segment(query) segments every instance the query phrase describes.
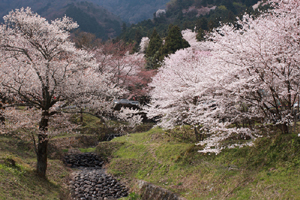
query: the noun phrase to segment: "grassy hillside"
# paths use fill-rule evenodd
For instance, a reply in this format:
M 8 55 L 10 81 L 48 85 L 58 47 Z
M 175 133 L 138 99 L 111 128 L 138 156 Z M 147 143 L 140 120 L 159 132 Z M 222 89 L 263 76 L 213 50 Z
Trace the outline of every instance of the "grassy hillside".
M 60 135 L 50 140 L 49 151 L 48 169 L 47 174 L 48 180 L 41 180 L 35 173 L 36 158 L 32 142 L 28 136 L 19 134 L 13 135 L 0 135 L 0 200 L 13 199 L 62 199 L 67 200 L 69 197 L 67 184 L 69 175 L 72 171 L 64 166 L 60 158 L 62 153 L 74 148 L 79 148 L 81 152 L 95 151 L 110 162 L 107 166 L 107 171 L 126 182 L 131 189 L 131 193 L 127 199 L 136 199 L 138 191 L 137 180 L 144 180 L 172 191 L 190 200 L 207 199 L 299 199 L 300 193 L 300 138 L 297 134 L 279 135 L 268 138 L 256 139 L 254 147 L 248 147 L 225 150 L 217 155 L 201 154 L 197 152 L 202 147 L 194 145 L 196 141 L 192 131 L 189 127 L 175 129 L 171 131 L 165 131 L 159 128 L 154 128 L 147 132 L 132 134 L 117 138 L 109 142 L 101 142 L 96 148 L 86 148 L 100 135 L 86 135 L 82 139 L 82 135 Z M 97 132 L 100 123 L 98 119 L 84 115 L 82 131 L 86 133 Z M 74 120 L 79 120 L 78 116 L 74 116 Z M 87 140 L 87 136 L 95 138 Z
M 50 139 L 48 147 L 48 159 L 47 180 L 42 179 L 36 175 L 35 169 L 37 160 L 31 135 L 26 132 L 31 132 L 26 129 L 19 130 L 5 135 L 0 134 L 0 200 L 17 200 L 15 199 L 34 200 L 43 199 L 52 200 L 59 199 L 66 200 L 70 199 L 68 186 L 69 176 L 73 169 L 68 168 L 63 164 L 62 159 L 64 153 L 69 152 L 79 153 L 82 152 L 91 152 L 95 150 L 95 148 L 88 148 L 97 145 L 98 139 L 102 137 L 101 132 L 100 119 L 84 114 L 82 126 L 77 130 L 82 133 L 62 133 Z M 71 119 L 74 122 L 79 123 L 80 119 L 80 115 L 73 115 Z
M 45 180 L 38 177 L 35 172 L 36 158 L 33 148 L 33 144 L 29 141 L 27 141 L 17 135 L 13 136 L 5 136 L 1 135 L 0 138 L 0 199 L 5 200 L 12 199 L 10 200 L 21 199 L 27 200 L 32 199 L 47 199 L 51 200 L 58 199 L 68 199 L 68 188 L 66 184 L 68 179 L 69 169 L 67 169 L 59 159 L 48 159 L 48 169 L 47 174 L 48 180 Z
M 188 130 L 179 130 L 170 132 L 166 132 L 158 128 L 156 128 L 147 132 L 134 134 L 114 139 L 111 143 L 105 142 L 99 144 L 96 152 L 111 159 L 108 168 L 109 172 L 123 179 L 127 180 L 134 190 L 138 191 L 136 181 L 140 179 L 147 181 L 173 191 L 190 200 L 201 199 L 297 199 L 300 195 L 300 153 L 299 149 L 300 145 L 300 138 L 296 135 L 279 135 L 273 138 L 268 138 L 258 139 L 253 147 L 246 147 L 239 149 L 234 149 L 226 150 L 218 155 L 205 155 L 197 152 L 201 147 L 193 145 L 193 139 Z M 192 138 L 189 142 L 188 138 Z

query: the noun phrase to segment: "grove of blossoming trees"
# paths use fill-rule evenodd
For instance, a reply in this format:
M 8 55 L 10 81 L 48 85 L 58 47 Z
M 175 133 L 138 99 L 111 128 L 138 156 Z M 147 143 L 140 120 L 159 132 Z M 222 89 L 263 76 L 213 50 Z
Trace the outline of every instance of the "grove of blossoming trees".
M 101 104 L 106 100 L 113 97 L 120 90 L 114 85 L 110 83 L 110 73 L 100 73 L 94 57 L 86 51 L 76 49 L 74 44 L 69 39 L 69 31 L 79 26 L 67 17 L 49 22 L 47 20 L 32 12 L 30 8 L 23 9 L 12 11 L 4 18 L 4 24 L 0 26 L 0 49 L 1 59 L 0 64 L 1 68 L 0 73 L 1 78 L 0 83 L 1 92 L 9 96 L 14 97 L 16 102 L 21 102 L 41 110 L 39 124 L 39 128 L 37 150 L 37 171 L 40 176 L 45 177 L 47 166 L 47 147 L 50 131 L 48 128 L 50 117 L 56 114 L 55 105 L 59 102 L 64 102 L 75 105 L 83 103 L 95 106 L 95 107 Z
M 136 53 L 130 54 L 132 50 L 132 45 L 127 45 L 120 41 L 115 43 L 109 42 L 103 45 L 99 45 L 92 50 L 97 60 L 99 70 L 103 73 L 109 73 L 112 75 L 110 81 L 125 90 L 124 97 L 129 98 L 135 97 L 135 98 L 139 99 L 148 94 L 149 89 L 147 85 L 151 80 L 151 78 L 154 74 L 156 70 L 145 70 L 145 61 L 144 54 L 140 53 Z
M 215 31 L 211 39 L 214 41 L 211 46 L 219 62 L 219 66 L 228 68 L 228 72 L 223 79 L 223 101 L 239 103 L 241 105 L 247 105 L 247 109 L 241 109 L 241 106 L 236 106 L 230 110 L 239 118 L 262 118 L 268 123 L 278 124 L 283 133 L 288 133 L 290 124 L 293 116 L 293 106 L 299 95 L 299 80 L 300 72 L 299 63 L 300 59 L 299 48 L 299 26 L 300 14 L 298 1 L 291 1 L 285 2 L 277 1 L 277 5 L 273 4 L 275 9 L 254 19 L 250 16 L 244 16 L 239 22 L 242 28 L 237 30 L 232 26 L 226 25 Z
M 234 135 L 240 135 L 240 138 L 257 138 L 257 132 L 253 124 L 254 119 L 262 124 L 272 124 L 280 129 L 284 133 L 289 133 L 291 125 L 294 119 L 294 105 L 298 100 L 300 88 L 299 82 L 300 70 L 300 47 L 299 43 L 300 35 L 300 4 L 297 0 L 282 1 L 276 0 L 271 2 L 273 9 L 255 18 L 251 16 L 245 15 L 237 22 L 241 25 L 238 29 L 232 25 L 224 25 L 213 32 L 206 41 L 195 43 L 189 48 L 179 51 L 165 59 L 164 65 L 160 68 L 151 85 L 154 89 L 151 94 L 152 101 L 148 111 L 149 117 L 160 116 L 161 120 L 159 124 L 165 128 L 171 128 L 176 125 L 189 124 L 195 126 L 195 132 L 208 133 L 207 137 L 198 144 L 206 146 L 201 152 L 212 152 L 219 153 L 223 147 L 220 142 Z M 247 123 L 250 125 L 241 127 L 240 123 Z M 187 31 L 183 34 L 192 34 Z

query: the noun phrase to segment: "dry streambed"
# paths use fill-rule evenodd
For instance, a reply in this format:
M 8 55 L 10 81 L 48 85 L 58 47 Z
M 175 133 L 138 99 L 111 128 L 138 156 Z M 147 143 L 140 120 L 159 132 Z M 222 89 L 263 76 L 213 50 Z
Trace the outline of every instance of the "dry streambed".
M 128 196 L 128 189 L 111 176 L 106 174 L 102 167 L 104 162 L 100 157 L 95 154 L 91 153 L 84 153 L 80 154 L 69 154 L 65 156 L 63 160 L 66 165 L 73 168 L 77 168 L 80 170 L 73 172 L 71 176 L 70 187 L 72 199 L 77 200 L 96 200 L 115 199 Z

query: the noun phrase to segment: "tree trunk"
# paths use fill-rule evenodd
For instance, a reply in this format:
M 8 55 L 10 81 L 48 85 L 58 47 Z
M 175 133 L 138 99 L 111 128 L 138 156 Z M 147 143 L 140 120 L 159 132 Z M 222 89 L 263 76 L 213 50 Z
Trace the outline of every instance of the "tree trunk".
M 84 109 L 80 108 L 80 123 L 83 124 L 83 110 Z
M 3 112 L 1 110 L 3 110 L 4 109 L 1 103 L 0 103 L 0 124 L 5 125 L 5 118 L 1 112 Z
M 5 118 L 0 112 L 0 124 L 5 125 Z
M 46 177 L 47 163 L 47 155 L 48 137 L 47 133 L 48 129 L 49 113 L 48 111 L 43 111 L 42 116 L 42 118 L 39 125 L 38 144 L 37 153 L 37 172 L 39 176 L 44 178 Z
M 202 141 L 204 139 L 203 134 L 199 133 L 199 132 L 196 127 L 194 127 L 194 131 L 196 138 L 197 141 Z
M 286 123 L 279 125 L 281 126 L 282 134 L 289 134 L 289 125 Z
M 293 110 L 294 118 L 294 133 L 296 133 L 296 129 L 297 119 L 296 114 L 297 114 L 295 109 Z

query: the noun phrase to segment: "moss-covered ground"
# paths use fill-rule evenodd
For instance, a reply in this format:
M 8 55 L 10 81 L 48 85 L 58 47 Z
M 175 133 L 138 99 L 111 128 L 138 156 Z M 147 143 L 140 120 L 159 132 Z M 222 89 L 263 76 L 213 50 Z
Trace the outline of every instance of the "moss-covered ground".
M 66 200 L 70 199 L 68 187 L 69 176 L 72 171 L 72 169 L 65 167 L 62 161 L 63 154 L 75 149 L 75 152 L 92 152 L 96 149 L 92 147 L 97 145 L 97 141 L 102 138 L 104 134 L 102 121 L 96 117 L 86 114 L 83 115 L 83 122 L 80 121 L 80 115 L 75 114 L 70 119 L 73 123 L 77 123 L 81 125 L 75 133 L 62 133 L 50 138 L 48 149 L 48 158 L 47 179 L 43 179 L 37 176 L 35 170 L 37 160 L 31 133 L 39 131 L 35 129 L 32 130 L 22 129 L 11 132 L 5 135 L 0 135 L 0 200 L 17 200 L 21 199 L 28 200 L 35 200 L 44 199 L 53 200 L 57 199 Z
M 108 172 L 117 176 L 121 179 L 126 180 L 132 188 L 132 192 L 138 193 L 137 180 L 144 180 L 172 191 L 190 200 L 203 199 L 300 199 L 300 139 L 297 134 L 279 135 L 268 138 L 257 139 L 254 146 L 225 150 L 218 155 L 210 154 L 212 155 L 197 153 L 201 147 L 195 145 L 189 139 L 187 131 L 166 132 L 159 128 L 154 128 L 147 132 L 131 134 L 123 137 L 117 138 L 110 142 L 101 142 L 95 151 L 111 160 L 108 166 Z
M 27 141 L 20 137 L 11 135 L 7 136 L 0 135 L 0 199 L 5 200 L 9 199 L 13 200 L 20 199 L 28 200 L 39 199 L 47 199 L 51 200 L 58 199 L 68 199 L 69 197 L 67 183 L 70 170 L 64 166 L 60 159 L 48 159 L 47 180 L 43 179 L 37 176 L 35 171 L 36 161 L 36 157 L 33 146 L 32 141 Z
M 95 148 L 88 148 L 88 140 L 82 140 L 80 134 L 71 135 L 63 134 L 51 139 L 57 146 L 49 145 L 49 155 L 47 175 L 47 180 L 39 178 L 35 173 L 36 158 L 32 141 L 20 134 L 0 135 L 0 200 L 13 199 L 60 199 L 67 200 L 69 193 L 67 185 L 68 179 L 71 169 L 66 168 L 63 164 L 60 156 L 71 149 L 83 152 L 96 152 L 109 162 L 106 166 L 108 172 L 127 182 L 132 191 L 127 199 L 133 200 L 138 198 L 138 187 L 137 180 L 144 180 L 172 191 L 190 200 L 205 199 L 300 199 L 300 139 L 297 134 L 278 135 L 257 139 L 254 146 L 225 150 L 218 155 L 197 153 L 202 147 L 194 145 L 196 142 L 192 131 L 188 126 L 170 131 L 165 131 L 159 128 L 154 128 L 146 132 L 128 134 L 108 142 L 102 142 Z M 85 115 L 81 130 L 89 137 L 94 137 L 93 142 L 101 137 L 102 131 L 101 120 Z M 151 124 L 146 127 L 142 126 L 135 130 L 147 130 Z M 78 143 L 77 147 L 73 146 L 73 143 Z

